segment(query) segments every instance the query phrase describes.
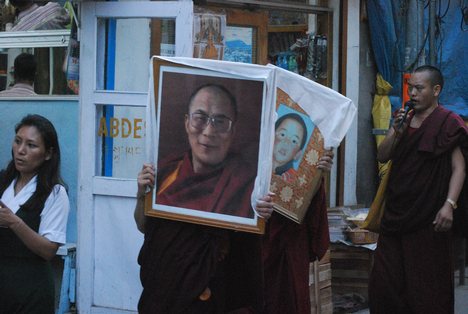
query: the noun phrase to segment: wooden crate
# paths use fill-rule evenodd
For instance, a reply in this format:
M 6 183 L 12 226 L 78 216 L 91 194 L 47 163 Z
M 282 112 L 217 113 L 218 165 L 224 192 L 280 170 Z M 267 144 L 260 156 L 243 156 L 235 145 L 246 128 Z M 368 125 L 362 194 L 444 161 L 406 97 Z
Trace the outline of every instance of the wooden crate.
M 373 262 L 373 251 L 364 248 L 348 246 L 340 244 L 332 244 L 330 259 L 331 260 L 332 284 L 333 293 L 336 294 L 358 293 L 368 299 L 368 282 Z
M 311 304 L 311 314 L 333 314 L 332 292 L 331 281 L 332 277 L 330 259 L 330 251 L 328 251 L 322 259 L 322 260 L 310 263 L 309 274 L 309 288 Z
M 320 297 L 319 303 L 318 305 L 315 299 L 315 295 L 313 298 L 312 295 L 314 294 L 312 288 L 311 291 L 311 314 L 331 314 L 333 313 L 332 292 L 332 288 L 333 287 L 329 286 L 327 287 L 322 289 L 321 288 L 319 293 Z

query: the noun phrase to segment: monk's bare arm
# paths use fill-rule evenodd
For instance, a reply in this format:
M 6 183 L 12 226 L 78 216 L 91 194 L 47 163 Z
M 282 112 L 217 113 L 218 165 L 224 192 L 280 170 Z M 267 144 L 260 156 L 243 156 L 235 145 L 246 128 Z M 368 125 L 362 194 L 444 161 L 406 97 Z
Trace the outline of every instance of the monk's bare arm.
M 137 180 L 138 189 L 137 194 L 137 201 L 134 212 L 134 217 L 138 230 L 143 233 L 145 232 L 146 217 L 144 213 L 144 208 L 146 191 L 147 187 L 152 188 L 154 187 L 155 176 L 155 172 L 153 164 L 144 164 L 141 171 L 139 172 Z
M 461 192 L 466 175 L 466 162 L 459 146 L 453 150 L 451 159 L 452 167 L 452 174 L 449 183 L 449 187 L 448 191 L 447 198 L 455 202 L 456 203 L 458 199 Z M 453 209 L 451 204 L 447 200 L 437 214 L 435 219 L 433 223 L 436 231 L 447 231 L 452 226 L 453 216 Z
M 448 197 L 452 200 L 457 201 L 465 180 L 466 176 L 466 161 L 461 151 L 460 147 L 456 147 L 452 154 L 452 174 L 449 185 Z
M 135 207 L 134 213 L 134 217 L 138 230 L 144 234 L 145 230 L 146 216 L 144 214 L 144 197 L 140 198 L 137 197 L 137 203 Z

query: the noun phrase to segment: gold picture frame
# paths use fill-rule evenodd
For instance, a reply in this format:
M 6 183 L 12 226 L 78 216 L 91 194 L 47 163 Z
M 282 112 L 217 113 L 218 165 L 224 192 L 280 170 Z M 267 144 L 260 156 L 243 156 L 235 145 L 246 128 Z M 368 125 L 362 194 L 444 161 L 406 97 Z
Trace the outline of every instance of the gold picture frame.
M 161 204 L 160 199 L 169 199 L 160 193 L 165 193 L 166 178 L 174 174 L 171 169 L 169 176 L 163 175 L 164 171 L 165 160 L 170 159 L 172 155 L 183 154 L 187 151 L 191 152 L 185 128 L 185 122 L 190 97 L 195 89 L 208 84 L 214 84 L 223 85 L 237 99 L 238 113 L 238 118 L 235 124 L 235 133 L 230 152 L 234 154 L 246 164 L 253 165 L 252 170 L 248 174 L 255 178 L 259 173 L 259 150 L 263 110 L 265 103 L 266 88 L 265 83 L 262 79 L 248 79 L 215 71 L 207 70 L 171 62 L 154 56 L 152 63 L 154 85 L 154 102 L 150 104 L 154 109 L 156 123 L 152 126 L 156 135 L 154 149 L 155 153 L 156 181 L 155 189 L 145 197 L 145 214 L 149 216 L 193 223 L 234 230 L 262 234 L 265 226 L 264 219 L 257 215 L 253 209 L 251 200 L 252 190 L 248 189 L 246 193 L 237 197 L 250 201 L 250 211 L 239 212 L 235 211 L 224 212 L 224 208 L 219 208 L 211 203 L 211 198 L 222 204 L 226 192 L 221 186 L 219 194 L 210 197 L 210 209 L 196 208 L 198 204 L 187 206 L 177 201 Z M 181 189 L 190 188 L 184 184 L 185 177 L 179 181 L 172 181 L 168 184 L 180 184 Z M 229 180 L 237 180 L 238 175 L 245 173 L 244 169 L 238 172 L 233 171 Z M 229 190 L 232 186 L 232 181 L 227 182 L 223 181 L 216 184 L 223 185 Z M 176 176 L 183 176 L 176 172 Z M 176 189 L 172 188 L 171 193 Z
M 287 137 L 287 134 L 279 134 L 283 121 L 288 120 L 284 118 L 293 117 L 303 121 L 304 135 L 304 146 L 300 155 L 296 160 L 292 160 L 287 164 L 280 167 L 273 167 L 273 171 L 271 179 L 270 190 L 276 194 L 274 208 L 274 210 L 297 223 L 301 223 L 307 212 L 310 203 L 320 185 L 320 181 L 322 176 L 322 172 L 317 166 L 318 161 L 324 153 L 324 140 L 319 128 L 315 126 L 310 118 L 302 108 L 290 98 L 288 94 L 277 87 L 276 107 L 278 118 L 275 124 L 275 142 L 273 152 L 273 164 L 275 164 L 275 154 L 281 154 L 286 155 L 287 147 L 280 147 L 281 141 L 277 137 L 282 136 Z

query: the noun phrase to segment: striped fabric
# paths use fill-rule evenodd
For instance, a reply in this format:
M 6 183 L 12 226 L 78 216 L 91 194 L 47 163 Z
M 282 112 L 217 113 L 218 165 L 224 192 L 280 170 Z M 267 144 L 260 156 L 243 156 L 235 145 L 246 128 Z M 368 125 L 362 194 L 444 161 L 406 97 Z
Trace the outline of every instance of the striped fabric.
M 42 30 L 53 29 L 62 29 L 66 27 L 66 25 L 70 23 L 70 18 L 66 10 L 57 3 L 53 2 L 49 2 L 43 6 L 38 6 L 35 4 L 29 9 L 20 13 L 17 20 L 11 30 L 12 31 Z
M 12 87 L 8 89 L 1 91 L 0 92 L 0 97 L 17 97 L 32 96 L 37 95 L 34 91 L 33 86 L 32 86 L 28 84 L 21 83 L 17 83 Z

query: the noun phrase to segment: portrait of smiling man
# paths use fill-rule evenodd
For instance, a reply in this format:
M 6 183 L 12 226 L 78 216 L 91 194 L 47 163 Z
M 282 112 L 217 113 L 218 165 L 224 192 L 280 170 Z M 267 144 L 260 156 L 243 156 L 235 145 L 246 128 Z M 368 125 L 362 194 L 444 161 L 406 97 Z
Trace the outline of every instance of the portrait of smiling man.
M 251 196 L 257 171 L 256 166 L 244 160 L 240 154 L 233 151 L 232 146 L 236 133 L 238 118 L 238 107 L 236 98 L 225 86 L 215 83 L 207 83 L 199 86 L 193 91 L 188 101 L 184 118 L 184 126 L 189 145 L 189 149 L 181 153 L 170 154 L 165 158 L 158 161 L 157 182 L 157 194 L 156 203 L 166 205 L 234 216 L 251 218 L 255 215 L 251 205 Z

